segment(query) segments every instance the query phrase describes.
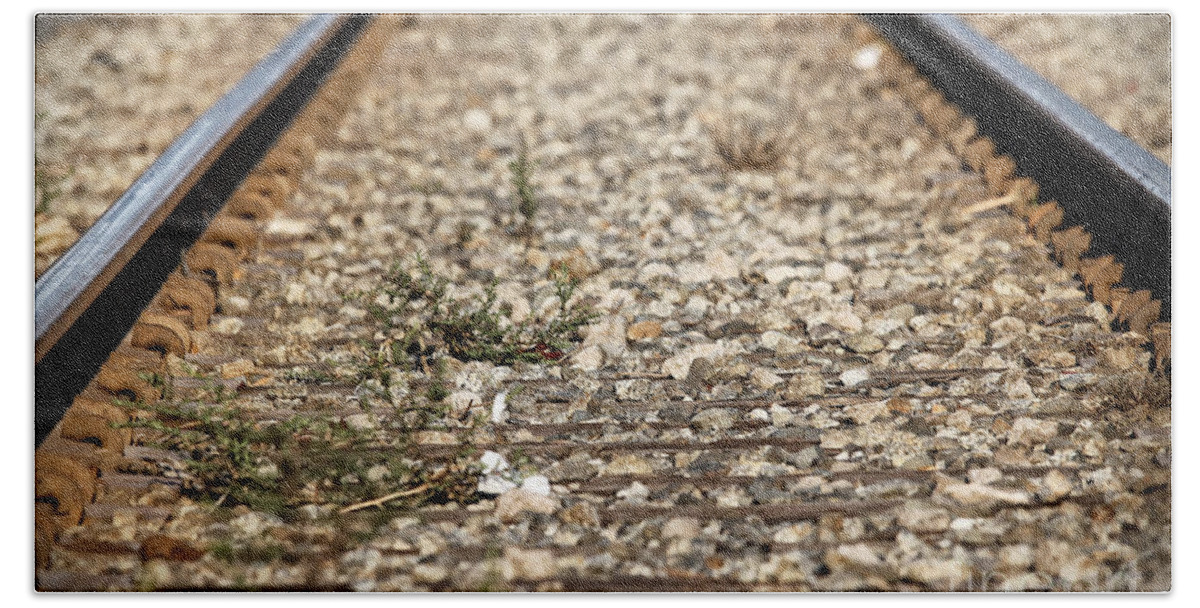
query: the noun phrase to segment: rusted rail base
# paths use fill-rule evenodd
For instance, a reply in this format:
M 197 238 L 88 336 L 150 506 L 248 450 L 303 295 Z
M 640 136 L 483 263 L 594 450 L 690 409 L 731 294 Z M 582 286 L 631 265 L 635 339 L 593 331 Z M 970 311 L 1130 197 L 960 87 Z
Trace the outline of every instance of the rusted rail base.
M 366 15 L 347 18 L 330 38 L 223 151 L 182 197 L 174 209 L 73 322 L 48 349 L 41 342 L 54 328 L 38 332 L 38 357 L 35 370 L 35 441 L 40 445 L 119 342 L 124 337 L 173 269 L 179 266 L 182 252 L 196 241 L 239 184 L 271 147 L 365 28 L 369 20 Z M 49 271 L 39 280 L 36 299 L 39 330 L 43 323 L 43 308 L 62 298 L 42 289 L 44 280 L 55 276 Z M 205 129 L 222 117 L 205 116 L 180 137 L 200 137 L 192 129 Z M 159 167 L 157 162 L 130 190 L 133 196 L 152 171 L 179 172 L 179 167 L 172 165 Z M 64 265 L 65 272 L 73 270 L 69 253 L 56 266 Z
M 1132 290 L 1145 289 L 1162 302 L 1161 321 L 1171 320 L 1171 170 L 1167 165 L 1107 125 L 1057 88 L 951 15 L 872 14 L 863 16 L 951 101 L 975 119 L 980 133 L 993 139 L 997 148 L 1012 156 L 1018 172 L 1037 181 L 1043 199 L 1057 200 L 1063 210 L 1063 226 L 1079 225 L 1092 235 L 1090 256 L 1112 255 L 1125 266 L 1124 283 Z

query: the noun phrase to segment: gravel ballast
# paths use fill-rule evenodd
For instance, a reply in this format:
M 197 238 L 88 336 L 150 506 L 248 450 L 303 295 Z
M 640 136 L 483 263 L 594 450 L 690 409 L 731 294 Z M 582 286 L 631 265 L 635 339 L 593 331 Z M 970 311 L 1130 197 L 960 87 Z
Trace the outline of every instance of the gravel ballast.
M 286 518 L 242 506 L 212 505 L 160 486 L 128 492 L 125 503 L 65 532 L 43 580 L 77 580 L 118 589 L 611 590 L 1165 591 L 1171 587 L 1170 380 L 1151 373 L 1142 337 L 1113 330 L 1109 313 L 1003 208 L 965 215 L 960 210 L 988 198 L 986 185 L 907 108 L 871 59 L 878 51 L 849 16 L 426 16 L 396 34 L 332 140 L 324 144 L 286 210 L 272 220 L 238 281 L 219 290 L 220 311 L 174 374 L 221 376 L 239 391 L 230 404 L 269 422 L 299 411 L 336 418 L 349 428 L 377 432 L 381 445 L 413 435 L 417 466 L 442 466 L 467 445 L 480 465 L 479 486 L 465 499 L 374 507 L 344 515 L 316 489 Z M 412 269 L 419 252 L 457 298 L 480 294 L 493 282 L 512 319 L 546 317 L 558 306 L 550 270 L 561 261 L 580 281 L 572 302 L 598 313 L 574 347 L 539 364 L 449 361 L 444 371 L 394 369 L 394 402 L 364 409 L 356 376 L 363 347 L 379 337 L 364 303 L 343 296 L 372 290 L 393 263 Z M 414 434 L 395 410 L 423 398 L 438 373 L 448 386 L 443 417 Z M 517 209 L 509 165 L 525 147 L 539 208 L 528 226 Z M 358 471 L 329 484 L 384 483 L 387 472 L 365 456 Z M 170 552 L 160 536 L 203 552 Z M 101 558 L 94 546 L 137 548 Z

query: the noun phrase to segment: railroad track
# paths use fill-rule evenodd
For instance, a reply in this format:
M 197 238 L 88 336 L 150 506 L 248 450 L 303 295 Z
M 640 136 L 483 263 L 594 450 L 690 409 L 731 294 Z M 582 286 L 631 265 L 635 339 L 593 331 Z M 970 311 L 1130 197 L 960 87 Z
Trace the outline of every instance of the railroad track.
M 93 230 L 138 237 L 120 244 L 79 244 L 116 254 L 79 278 L 73 250 L 38 280 L 36 515 L 37 589 L 520 590 L 1162 590 L 1170 587 L 1169 174 L 1126 170 L 1147 161 L 1106 132 L 1098 145 L 1009 148 L 1027 124 L 968 119 L 951 102 L 964 75 L 931 72 L 936 88 L 864 23 L 849 17 L 313 18 L 237 90 L 247 112 L 208 137 L 185 176 L 167 170 L 171 150 L 125 198 L 150 199 L 167 236 L 154 250 L 154 227 Z M 471 302 L 495 279 L 497 299 L 515 319 L 563 318 L 589 307 L 596 315 L 563 352 L 548 339 L 492 354 L 493 361 L 441 357 L 452 344 L 437 327 L 462 327 L 430 301 L 404 312 L 428 324 L 416 336 L 378 323 L 376 298 L 392 261 L 411 273 L 389 287 L 416 302 L 448 279 L 446 298 Z M 964 52 L 949 42 L 979 44 L 949 19 L 868 18 L 923 67 L 920 52 Z M 1093 193 L 1054 180 L 1097 170 L 1131 198 L 1126 222 L 1097 222 Z M 513 186 L 527 153 L 540 210 L 513 209 Z M 696 32 L 749 44 L 716 49 L 708 57 Z M 1148 227 L 1135 248 L 1117 234 L 1132 223 Z M 1015 96 L 1022 76 L 989 82 Z M 1069 128 L 1060 106 L 1037 105 Z M 535 39 L 543 54 L 507 44 Z

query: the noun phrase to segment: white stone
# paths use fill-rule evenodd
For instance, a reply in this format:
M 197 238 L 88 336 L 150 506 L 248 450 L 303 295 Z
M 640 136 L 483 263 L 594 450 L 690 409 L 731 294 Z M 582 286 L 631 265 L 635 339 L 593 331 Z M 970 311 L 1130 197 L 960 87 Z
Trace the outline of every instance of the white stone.
M 414 582 L 425 584 L 433 584 L 438 583 L 447 578 L 448 574 L 447 569 L 437 564 L 431 564 L 419 563 L 413 567 L 412 573 Z
M 961 505 L 986 510 L 998 507 L 1028 505 L 1031 501 L 1031 497 L 1028 493 L 1023 491 L 998 488 L 982 484 L 951 483 L 940 487 L 935 491 L 934 496 L 948 498 Z
M 720 250 L 708 252 L 703 262 L 682 264 L 678 267 L 681 280 L 692 283 L 705 283 L 711 281 L 722 281 L 739 277 L 739 268 L 736 260 L 728 254 Z
M 779 284 L 793 278 L 801 277 L 807 273 L 793 266 L 776 266 L 768 269 L 762 274 L 769 284 Z
M 687 377 L 692 361 L 700 356 L 713 359 L 728 353 L 726 347 L 718 343 L 696 344 L 663 362 L 662 367 L 662 372 L 670 375 L 674 378 L 681 380 Z
M 513 578 L 533 581 L 549 579 L 556 574 L 556 562 L 553 551 L 546 549 L 526 549 L 510 546 L 505 548 L 505 559 L 511 568 Z
M 764 368 L 755 368 L 750 375 L 751 381 L 759 388 L 763 390 L 769 389 L 783 382 L 783 378 L 776 374 Z
M 982 484 L 991 484 L 1001 480 L 1003 476 L 1002 472 L 997 468 L 993 467 L 985 467 L 972 469 L 968 471 L 968 478 L 971 483 Z
M 1022 416 L 1014 421 L 1012 427 L 1008 432 L 1008 444 L 1013 445 L 1021 445 L 1032 446 L 1046 442 L 1057 434 L 1057 423 L 1052 420 L 1040 420 Z
M 772 404 L 769 410 L 772 426 L 781 427 L 787 426 L 794 422 L 796 415 L 787 408 L 783 407 L 778 404 Z
M 546 496 L 550 496 L 551 488 L 548 478 L 542 475 L 533 475 L 524 479 L 521 485 L 521 489 L 537 495 Z
M 649 495 L 648 487 L 637 481 L 633 481 L 627 488 L 618 491 L 617 496 L 624 499 L 629 502 L 634 503 L 644 502 Z
M 244 321 L 236 317 L 227 317 L 210 324 L 210 327 L 213 332 L 224 335 L 234 335 L 241 331 L 244 326 Z
M 989 324 L 989 326 L 995 333 L 1003 335 L 1024 335 L 1026 332 L 1026 323 L 1020 319 L 1010 316 L 1004 316 Z
M 914 561 L 903 568 L 903 575 L 907 577 L 923 583 L 933 590 L 942 591 L 950 591 L 961 590 L 971 574 L 971 566 L 964 561 L 952 558 L 946 559 L 927 558 Z
M 571 357 L 572 367 L 585 371 L 594 371 L 600 368 L 604 360 L 604 354 L 600 347 L 596 346 L 590 346 L 577 352 Z
M 1005 388 L 1005 394 L 1011 399 L 1022 400 L 1034 398 L 1033 390 L 1025 379 L 1020 379 L 1010 383 Z
M 645 283 L 657 278 L 675 279 L 676 273 L 672 267 L 662 263 L 652 262 L 642 267 L 638 274 L 638 280 Z
M 556 498 L 535 494 L 520 488 L 507 491 L 497 499 L 496 508 L 496 515 L 503 523 L 514 523 L 520 519 L 522 513 L 527 512 L 546 514 L 552 514 L 558 508 L 559 502 Z
M 843 385 L 847 387 L 852 387 L 857 385 L 870 379 L 870 374 L 868 368 L 855 368 L 843 372 L 839 377 Z
M 266 225 L 265 232 L 268 234 L 295 238 L 307 236 L 315 232 L 315 226 L 311 221 L 307 221 L 285 217 L 286 216 L 277 216 Z
M 497 394 L 494 399 L 491 410 L 491 419 L 492 423 L 497 424 L 503 423 L 506 418 L 508 392 L 504 391 Z
M 672 518 L 665 523 L 661 531 L 662 538 L 678 538 L 689 540 L 699 536 L 701 530 L 700 521 L 694 518 Z
M 473 133 L 483 133 L 492 128 L 492 120 L 490 115 L 485 111 L 481 109 L 470 109 L 464 115 L 462 121 L 464 128 Z
M 1042 478 L 1039 491 L 1037 492 L 1039 500 L 1049 503 L 1056 502 L 1067 496 L 1071 491 L 1073 486 L 1068 478 L 1060 471 L 1056 469 L 1049 472 Z
M 223 307 L 227 312 L 234 312 L 238 313 L 245 312 L 250 308 L 250 299 L 240 296 L 231 296 L 226 297 Z
M 997 569 L 1003 571 L 1021 572 L 1026 570 L 1034 564 L 1034 555 L 1032 547 L 1027 544 L 1017 544 L 1015 545 L 1006 545 L 1001 547 L 998 552 L 998 560 Z
M 853 313 L 849 307 L 842 307 L 830 312 L 827 318 L 829 323 L 842 330 L 851 333 L 859 333 L 862 329 L 863 323 L 860 317 Z
M 497 473 L 504 470 L 508 469 L 510 465 L 504 456 L 494 451 L 488 450 L 481 456 L 480 460 L 482 467 L 482 473 L 487 474 Z
M 360 413 L 347 416 L 342 420 L 348 427 L 354 430 L 368 430 L 376 428 L 377 424 L 373 417 L 369 414 L 365 413 Z
M 759 340 L 763 347 L 773 350 L 775 350 L 781 342 L 789 338 L 787 335 L 778 331 L 765 331 Z
M 308 301 L 307 294 L 307 289 L 305 285 L 297 282 L 293 282 L 288 284 L 285 295 L 285 300 L 288 304 L 295 305 L 300 305 L 304 304 Z
M 371 467 L 366 471 L 365 476 L 368 481 L 374 482 L 378 482 L 390 476 L 390 471 L 386 465 L 378 464 Z
M 478 405 L 483 403 L 483 396 L 476 392 L 465 390 L 460 390 L 452 393 L 447 399 L 452 412 L 460 413 L 465 411 L 474 405 Z
M 906 503 L 898 512 L 897 523 L 901 526 L 916 533 L 928 533 L 943 532 L 949 527 L 951 519 L 949 513 L 946 509 L 919 501 L 914 500 Z
M 826 281 L 833 283 L 850 278 L 853 274 L 853 270 L 848 266 L 838 261 L 832 261 L 825 264 L 823 271 L 823 275 Z
M 495 495 L 500 495 L 518 487 L 512 480 L 496 475 L 488 475 L 481 479 L 477 487 L 477 491 L 482 494 Z
M 864 47 L 857 52 L 852 60 L 852 64 L 858 69 L 863 70 L 869 70 L 873 69 L 878 65 L 883 53 L 883 48 L 878 44 L 871 44 Z
M 326 328 L 324 324 L 318 319 L 312 316 L 303 318 L 291 328 L 297 333 L 304 335 L 312 336 L 324 332 Z
M 863 425 L 867 424 L 887 412 L 887 406 L 885 401 L 851 405 L 845 408 L 846 414 L 858 424 Z
M 708 310 L 710 306 L 710 301 L 701 296 L 693 295 L 688 300 L 684 306 L 684 313 L 690 316 L 703 316 Z

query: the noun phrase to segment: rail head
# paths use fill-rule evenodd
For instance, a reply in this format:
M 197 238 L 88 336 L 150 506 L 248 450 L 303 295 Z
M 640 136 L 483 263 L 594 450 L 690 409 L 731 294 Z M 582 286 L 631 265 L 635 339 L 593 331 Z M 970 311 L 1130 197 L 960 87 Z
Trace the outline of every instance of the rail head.
M 35 282 L 35 437 L 39 445 L 128 331 L 171 271 L 179 265 L 182 253 L 196 241 L 239 184 L 285 130 L 368 25 L 371 16 L 318 14 L 309 18 L 252 69 L 234 87 L 188 127 L 72 247 Z

